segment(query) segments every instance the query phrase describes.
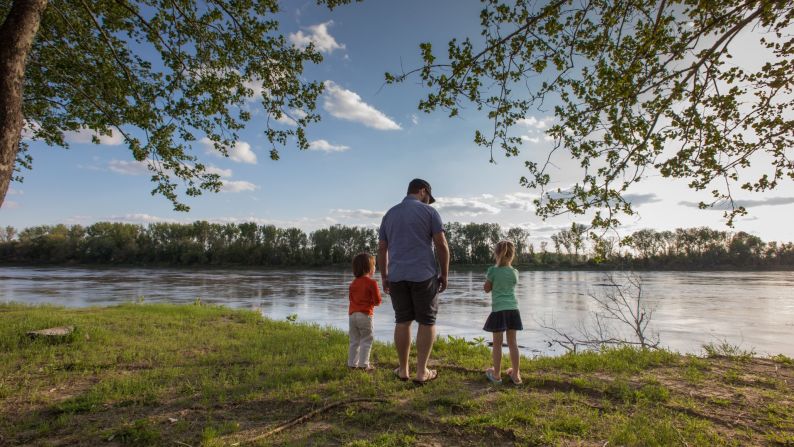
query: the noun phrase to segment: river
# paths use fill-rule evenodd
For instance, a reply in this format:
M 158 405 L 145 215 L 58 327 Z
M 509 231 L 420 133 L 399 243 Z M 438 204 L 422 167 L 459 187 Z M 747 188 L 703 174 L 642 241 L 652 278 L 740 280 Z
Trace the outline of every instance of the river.
M 347 287 L 352 277 L 350 272 L 327 270 L 194 270 L 127 268 L 53 268 L 1 267 L 0 272 L 0 303 L 51 304 L 70 307 L 105 306 L 134 301 L 180 303 L 190 303 L 199 298 L 202 302 L 255 310 L 270 318 L 281 320 L 294 313 L 298 320 L 347 329 Z M 661 345 L 676 351 L 699 354 L 703 344 L 726 341 L 761 355 L 776 354 L 794 355 L 794 272 L 662 272 L 641 272 L 644 302 L 654 312 L 648 330 L 659 334 Z M 611 289 L 605 286 L 604 273 L 591 271 L 521 271 L 517 295 L 525 329 L 519 333 L 518 341 L 526 354 L 557 354 L 564 351 L 556 345 L 549 345 L 550 332 L 541 326 L 553 326 L 565 332 L 574 333 L 579 325 L 590 320 L 596 305 L 593 294 L 602 296 Z M 481 330 L 490 309 L 490 298 L 482 289 L 484 272 L 452 271 L 448 290 L 440 296 L 438 334 L 443 337 L 450 335 L 469 339 L 490 336 Z M 383 305 L 375 310 L 375 332 L 378 339 L 390 342 L 393 328 L 393 312 L 387 295 Z

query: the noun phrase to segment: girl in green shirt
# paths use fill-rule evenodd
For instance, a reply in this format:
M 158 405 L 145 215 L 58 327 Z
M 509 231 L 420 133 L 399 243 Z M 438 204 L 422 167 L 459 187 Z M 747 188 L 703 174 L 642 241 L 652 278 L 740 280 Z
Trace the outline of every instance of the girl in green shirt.
M 515 248 L 513 243 L 509 241 L 499 241 L 494 250 L 496 265 L 489 267 L 486 274 L 486 281 L 484 285 L 484 290 L 491 293 L 492 301 L 492 310 L 484 326 L 484 330 L 493 334 L 493 346 L 492 355 L 493 365 L 486 370 L 486 377 L 493 383 L 501 383 L 501 366 L 503 335 L 506 331 L 512 367 L 506 371 L 512 383 L 517 385 L 522 383 L 519 366 L 520 357 L 515 332 L 523 328 L 515 294 L 515 288 L 518 281 L 518 272 L 511 264 L 515 254 Z

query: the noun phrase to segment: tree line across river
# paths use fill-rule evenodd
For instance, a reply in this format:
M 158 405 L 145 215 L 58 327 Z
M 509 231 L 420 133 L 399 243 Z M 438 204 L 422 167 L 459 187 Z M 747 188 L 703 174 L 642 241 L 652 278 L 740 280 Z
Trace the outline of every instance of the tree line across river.
M 232 223 L 222 224 L 197 221 L 191 224 L 171 223 L 154 223 L 146 226 L 126 223 L 99 222 L 88 226 L 74 225 L 35 226 L 18 231 L 12 227 L 0 228 L 0 264 L 75 264 L 217 266 L 227 265 L 316 267 L 347 264 L 357 252 L 377 253 L 378 233 L 377 228 L 335 225 L 308 233 L 298 228 L 281 228 L 253 223 Z M 530 242 L 530 231 L 520 228 L 503 229 L 496 223 L 451 223 L 444 225 L 453 265 L 492 263 L 492 246 L 501 239 L 511 240 L 517 248 L 517 265 L 551 268 L 581 267 L 626 268 L 753 268 L 768 269 L 794 267 L 794 243 L 763 242 L 759 237 L 743 232 L 727 232 L 704 227 L 659 231 L 649 229 L 639 230 L 622 239 L 597 235 L 582 225 L 574 224 L 553 234 L 548 241 Z

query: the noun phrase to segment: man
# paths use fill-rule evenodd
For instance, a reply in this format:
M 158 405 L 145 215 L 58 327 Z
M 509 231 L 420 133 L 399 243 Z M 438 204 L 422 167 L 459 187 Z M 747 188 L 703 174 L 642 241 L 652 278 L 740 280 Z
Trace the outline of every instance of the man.
M 435 338 L 435 324 L 438 305 L 438 294 L 446 290 L 449 266 L 449 251 L 439 213 L 429 205 L 435 201 L 431 193 L 431 186 L 426 180 L 414 179 L 409 183 L 407 195 L 401 203 L 391 208 L 382 219 L 379 234 L 379 247 L 378 258 L 384 292 L 389 293 L 395 313 L 394 339 L 400 366 L 393 372 L 402 380 L 407 380 L 410 376 L 408 363 L 411 345 L 411 325 L 414 320 L 419 325 L 416 338 L 417 352 L 417 367 L 414 382 L 423 384 L 437 378 L 437 371 L 426 368 Z M 433 251 L 433 245 L 438 256 L 439 271 Z

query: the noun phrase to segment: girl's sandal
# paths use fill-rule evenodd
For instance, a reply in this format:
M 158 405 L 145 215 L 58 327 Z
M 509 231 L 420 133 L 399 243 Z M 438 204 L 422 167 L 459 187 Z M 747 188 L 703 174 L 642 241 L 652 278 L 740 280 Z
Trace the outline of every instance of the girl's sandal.
M 512 368 L 508 368 L 507 373 L 513 385 L 521 385 L 524 383 L 523 382 L 520 378 L 516 379 L 514 377 L 512 373 L 513 372 Z
M 493 367 L 489 368 L 485 371 L 486 378 L 490 381 L 488 382 L 490 382 L 494 384 L 501 384 L 502 382 L 501 378 L 495 376 L 495 371 Z

